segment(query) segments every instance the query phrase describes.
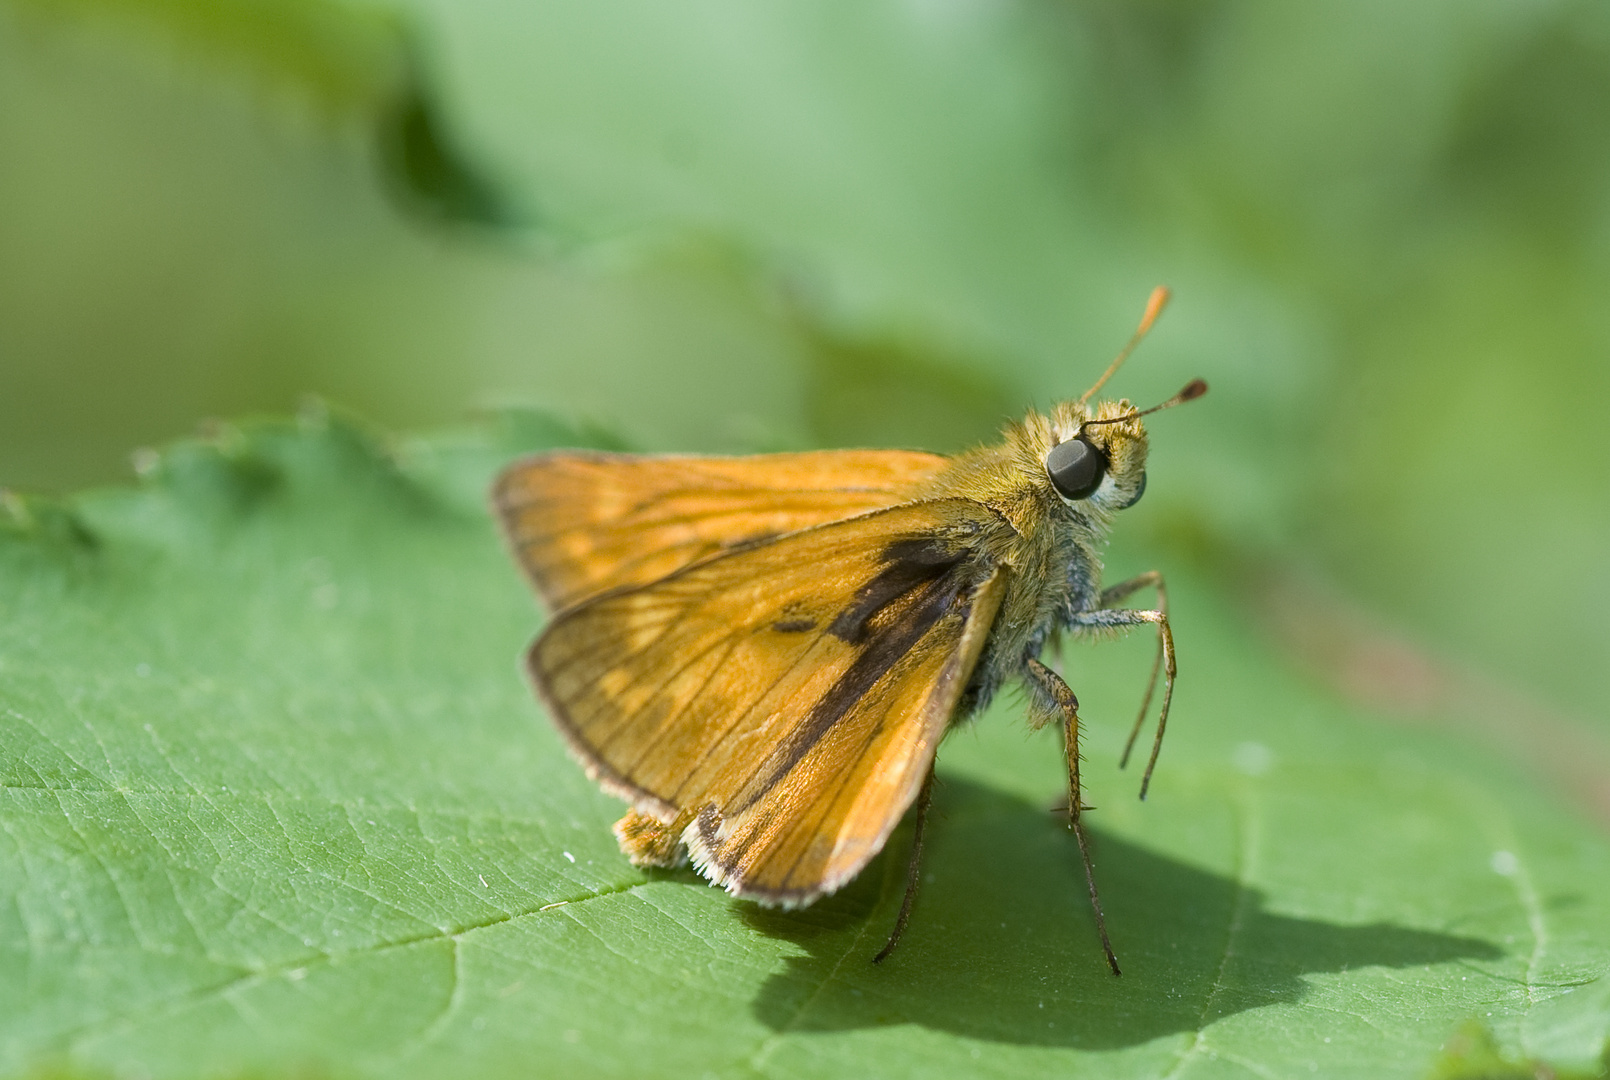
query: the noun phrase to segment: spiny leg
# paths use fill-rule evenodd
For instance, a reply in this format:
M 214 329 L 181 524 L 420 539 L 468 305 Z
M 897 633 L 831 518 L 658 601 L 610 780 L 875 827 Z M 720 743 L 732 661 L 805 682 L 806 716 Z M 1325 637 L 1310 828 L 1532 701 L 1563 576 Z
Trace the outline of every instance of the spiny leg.
M 913 839 L 905 891 L 894 927 L 885 945 L 873 959 L 874 964 L 881 963 L 893 953 L 908 923 L 920 881 L 920 860 L 927 817 L 931 801 L 934 784 L 934 766 L 931 765 L 918 797 Z
M 1104 953 L 1114 976 L 1122 975 L 1106 929 L 1104 916 L 1095 880 L 1088 842 L 1082 827 L 1082 813 L 1085 808 L 1081 796 L 1078 701 L 1073 692 L 1062 679 L 1037 659 L 1029 658 L 1024 669 L 1038 687 L 1055 705 L 1062 717 L 1069 782 L 1069 826 L 1075 834 L 1080 852 L 1098 932 Z
M 1139 798 L 1144 801 L 1159 756 L 1168 718 L 1176 673 L 1175 655 L 1171 631 L 1166 613 L 1159 611 L 1137 613 L 1156 617 L 1147 621 L 1156 621 L 1159 631 L 1160 653 L 1164 670 L 1164 689 L 1153 744 L 1140 787 Z
M 1152 622 L 1158 626 L 1159 644 L 1164 681 L 1164 689 L 1154 741 L 1140 789 L 1140 798 L 1144 800 L 1158 758 L 1167 722 L 1177 668 L 1173 641 L 1167 613 L 1163 610 L 1099 609 L 1078 613 L 1068 624 L 1070 628 L 1090 630 L 1115 629 Z
M 1142 589 L 1155 586 L 1158 594 L 1158 610 L 1166 615 L 1168 607 L 1166 589 L 1162 575 L 1157 571 L 1149 571 L 1103 590 L 1098 603 L 1098 608 L 1111 608 L 1122 600 Z M 1119 762 L 1120 768 L 1126 767 L 1152 701 L 1164 657 L 1163 637 L 1160 629 L 1154 660 L 1141 706 L 1124 746 Z

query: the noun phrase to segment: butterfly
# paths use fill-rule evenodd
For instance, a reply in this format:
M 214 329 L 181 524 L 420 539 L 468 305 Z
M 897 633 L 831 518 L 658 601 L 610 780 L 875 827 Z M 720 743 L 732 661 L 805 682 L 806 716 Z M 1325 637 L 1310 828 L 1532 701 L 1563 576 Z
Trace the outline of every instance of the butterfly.
M 1038 657 L 1053 634 L 1094 636 L 1141 625 L 1156 627 L 1157 655 L 1129 747 L 1142 727 L 1161 673 L 1163 691 L 1143 799 L 1166 725 L 1176 669 L 1163 577 L 1154 572 L 1102 589 L 1099 555 L 1115 513 L 1136 503 L 1145 489 L 1148 440 L 1142 417 L 1204 394 L 1200 379 L 1153 409 L 1138 410 L 1125 400 L 1088 403 L 1146 333 L 1168 296 L 1158 289 L 1130 342 L 1084 396 L 1006 427 L 1002 443 L 951 456 L 899 450 L 834 450 L 728 457 L 558 451 L 515 462 L 494 483 L 493 506 L 515 558 L 553 615 L 526 655 L 530 681 L 570 749 L 596 783 L 632 806 L 613 828 L 624 853 L 638 866 L 676 866 L 685 861 L 736 896 L 783 908 L 805 905 L 844 886 L 881 850 L 911 805 L 918 807 L 908 885 L 894 930 L 877 961 L 892 953 L 911 911 L 937 747 L 948 728 L 984 707 L 1009 680 L 1024 685 L 1032 724 L 1062 725 L 1069 781 L 1068 821 L 1077 836 L 1103 950 L 1115 975 L 1120 971 L 1105 927 L 1082 823 L 1078 700 L 1066 683 Z M 1146 588 L 1156 589 L 1156 609 L 1121 608 L 1120 602 Z

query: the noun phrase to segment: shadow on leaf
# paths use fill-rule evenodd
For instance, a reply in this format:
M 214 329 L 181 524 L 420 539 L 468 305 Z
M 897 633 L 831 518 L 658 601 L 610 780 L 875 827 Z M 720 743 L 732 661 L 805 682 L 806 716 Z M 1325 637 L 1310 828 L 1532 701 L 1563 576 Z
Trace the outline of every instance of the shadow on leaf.
M 763 986 L 752 1007 L 759 1020 L 778 1031 L 834 1031 L 909 1023 L 990 1041 L 1103 1049 L 1136 1045 L 1170 1034 L 1194 1031 L 1226 1015 L 1303 997 L 1306 975 L 1369 966 L 1404 968 L 1464 959 L 1497 959 L 1502 951 L 1482 940 L 1379 924 L 1349 926 L 1270 914 L 1259 891 L 1096 831 L 1092 835 L 1103 901 L 1125 976 L 1111 977 L 1097 943 L 1073 840 L 1060 818 L 1017 797 L 969 782 L 940 779 L 925 860 L 923 890 L 898 951 L 880 967 L 870 962 L 892 925 L 902 886 L 910 824 L 860 878 L 831 898 L 794 913 L 739 904 L 749 926 L 806 949 Z

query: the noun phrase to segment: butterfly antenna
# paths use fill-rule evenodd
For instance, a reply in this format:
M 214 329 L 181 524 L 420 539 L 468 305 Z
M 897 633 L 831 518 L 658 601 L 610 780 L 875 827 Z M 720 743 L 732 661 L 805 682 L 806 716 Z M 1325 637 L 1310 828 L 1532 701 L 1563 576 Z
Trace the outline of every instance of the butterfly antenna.
M 1170 290 L 1163 286 L 1157 286 L 1151 293 L 1141 320 L 1136 331 L 1094 385 L 1078 399 L 1077 404 L 1081 406 L 1102 387 L 1127 359 L 1148 333 L 1170 298 Z
M 1130 421 L 1153 413 L 1171 408 L 1203 396 L 1208 390 L 1208 384 L 1200 377 L 1190 382 L 1172 397 L 1148 409 L 1132 411 L 1116 417 L 1084 421 L 1080 427 L 1080 434 L 1088 427 Z
M 1192 380 L 1173 396 L 1167 400 L 1135 414 L 1138 417 L 1169 409 L 1193 400 L 1202 396 L 1208 391 L 1208 385 L 1201 377 Z

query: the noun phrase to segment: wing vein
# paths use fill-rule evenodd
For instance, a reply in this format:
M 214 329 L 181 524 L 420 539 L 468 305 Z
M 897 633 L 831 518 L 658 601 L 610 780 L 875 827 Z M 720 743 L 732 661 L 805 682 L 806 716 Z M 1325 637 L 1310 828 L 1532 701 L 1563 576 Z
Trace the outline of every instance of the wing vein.
M 722 667 L 737 647 L 737 643 L 730 639 L 719 639 L 714 646 L 701 650 L 698 659 L 707 656 L 718 646 L 726 646 L 726 653 L 712 668 L 694 693 L 689 696 L 676 711 L 664 719 L 659 725 L 654 735 L 647 739 L 648 745 L 631 763 L 630 768 L 635 773 L 642 762 L 664 737 L 668 729 L 688 711 L 709 686 L 712 680 L 720 673 Z M 664 797 L 674 802 L 681 789 Z M 692 666 L 691 662 L 678 670 L 677 676 Z
M 715 750 L 753 711 L 757 704 L 768 696 L 790 675 L 795 671 L 821 637 L 819 633 L 773 681 L 751 699 L 749 703 L 721 733 L 706 750 L 696 765 L 687 771 L 690 779 L 708 762 L 710 756 Z M 759 774 L 759 767 L 745 778 L 745 786 Z M 679 795 L 686 784 L 676 790 Z

